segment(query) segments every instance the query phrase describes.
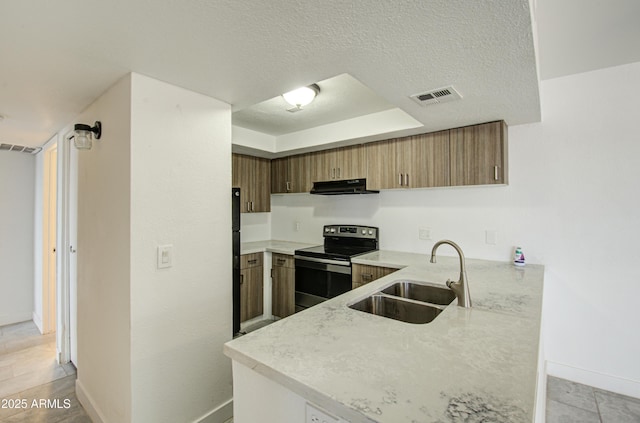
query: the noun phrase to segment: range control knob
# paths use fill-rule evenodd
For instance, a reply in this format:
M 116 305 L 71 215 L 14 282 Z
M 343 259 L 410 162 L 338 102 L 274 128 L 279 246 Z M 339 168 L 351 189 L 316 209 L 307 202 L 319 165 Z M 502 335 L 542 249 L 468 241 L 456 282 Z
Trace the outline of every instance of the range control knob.
M 373 235 L 373 230 L 370 230 L 368 231 L 369 235 Z
M 366 235 L 366 231 L 364 228 L 362 231 L 362 235 Z
M 331 228 L 330 231 L 331 233 L 335 233 L 335 228 Z
M 325 227 L 325 233 L 331 232 L 329 231 L 331 230 L 327 227 Z

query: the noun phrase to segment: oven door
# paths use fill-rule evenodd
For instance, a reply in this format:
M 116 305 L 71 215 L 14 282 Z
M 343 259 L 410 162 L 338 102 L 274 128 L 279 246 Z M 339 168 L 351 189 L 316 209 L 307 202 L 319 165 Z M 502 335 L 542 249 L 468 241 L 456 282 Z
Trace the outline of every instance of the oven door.
M 351 267 L 350 262 L 301 256 L 295 255 L 295 300 L 296 312 L 312 306 L 351 290 L 352 285 L 351 274 Z

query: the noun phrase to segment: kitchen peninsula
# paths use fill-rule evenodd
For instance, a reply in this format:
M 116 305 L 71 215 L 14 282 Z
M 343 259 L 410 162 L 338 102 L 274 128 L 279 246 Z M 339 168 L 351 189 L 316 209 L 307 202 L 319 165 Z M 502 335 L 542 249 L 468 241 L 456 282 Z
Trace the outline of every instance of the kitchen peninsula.
M 458 308 L 455 301 L 429 324 L 406 323 L 351 309 L 349 305 L 399 280 L 427 281 L 444 285 L 447 279 L 457 279 L 459 272 L 458 258 L 438 256 L 437 264 L 429 264 L 427 255 L 379 251 L 354 258 L 354 263 L 402 268 L 392 274 L 225 344 L 225 354 L 233 360 L 234 396 L 234 419 L 235 423 L 264 422 L 303 423 L 308 402 L 323 410 L 337 422 L 396 423 L 482 421 L 513 423 L 534 421 L 535 410 L 543 278 L 544 266 L 534 265 L 518 268 L 509 263 L 467 259 L 466 263 L 473 309 Z

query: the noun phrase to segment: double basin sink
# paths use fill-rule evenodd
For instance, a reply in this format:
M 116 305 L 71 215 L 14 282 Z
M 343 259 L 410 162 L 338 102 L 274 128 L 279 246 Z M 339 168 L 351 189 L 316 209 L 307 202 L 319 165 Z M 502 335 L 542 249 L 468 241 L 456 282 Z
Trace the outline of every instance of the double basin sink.
M 433 321 L 455 298 L 455 294 L 449 288 L 426 282 L 403 280 L 396 280 L 385 288 L 348 306 L 353 309 L 409 323 L 424 324 Z

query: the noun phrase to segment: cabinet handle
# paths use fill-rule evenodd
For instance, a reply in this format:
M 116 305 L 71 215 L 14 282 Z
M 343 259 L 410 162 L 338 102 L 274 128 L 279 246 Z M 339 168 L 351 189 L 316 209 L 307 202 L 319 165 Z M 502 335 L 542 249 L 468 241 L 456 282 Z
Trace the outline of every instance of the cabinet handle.
M 273 280 L 273 270 L 275 269 L 272 268 L 270 274 L 270 276 Z
M 284 259 L 278 258 L 277 261 L 278 264 L 285 264 L 286 260 Z
M 399 173 L 399 185 L 401 186 L 403 185 L 402 174 L 403 173 Z
M 240 284 L 243 284 L 244 280 L 244 276 L 242 273 L 240 276 Z
M 409 185 L 409 177 L 408 173 L 406 174 L 405 175 L 405 181 L 404 185 L 408 187 Z
M 291 189 L 290 187 L 290 183 L 288 180 L 286 183 L 286 190 L 288 193 Z
M 336 168 L 333 168 L 332 171 L 332 179 L 335 179 L 336 175 Z
M 369 273 L 370 274 L 365 274 L 364 272 L 361 276 L 362 280 L 365 281 L 372 281 L 373 279 L 373 275 Z
M 257 259 L 250 259 L 252 260 L 248 260 L 248 264 L 255 264 L 257 263 Z
M 249 212 L 250 212 L 249 203 L 250 202 L 246 202 L 246 211 Z
M 255 211 L 254 210 L 254 202 L 252 201 L 250 202 L 251 206 L 251 212 Z
M 340 178 L 341 176 L 341 168 L 338 167 L 337 170 L 337 177 Z
M 498 165 L 494 166 L 494 180 L 499 180 L 498 171 L 499 167 L 497 166 Z

